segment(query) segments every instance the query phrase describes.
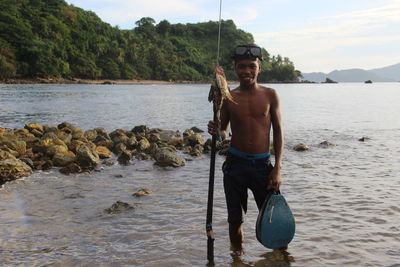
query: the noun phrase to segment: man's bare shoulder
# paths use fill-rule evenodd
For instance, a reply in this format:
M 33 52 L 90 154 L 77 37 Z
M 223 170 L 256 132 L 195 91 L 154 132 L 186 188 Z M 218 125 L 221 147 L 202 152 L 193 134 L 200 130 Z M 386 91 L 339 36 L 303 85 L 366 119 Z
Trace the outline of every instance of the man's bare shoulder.
M 262 86 L 264 85 L 259 85 L 259 89 L 263 90 L 268 93 L 276 93 L 276 90 L 270 87 Z

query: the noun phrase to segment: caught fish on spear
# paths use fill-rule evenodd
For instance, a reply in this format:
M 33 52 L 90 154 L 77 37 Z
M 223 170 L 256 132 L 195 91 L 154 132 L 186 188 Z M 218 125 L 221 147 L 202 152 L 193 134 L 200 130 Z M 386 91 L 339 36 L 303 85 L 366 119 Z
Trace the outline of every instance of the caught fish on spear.
M 217 65 L 215 71 L 208 98 L 208 102 L 213 102 L 213 111 L 215 116 L 214 121 L 214 127 L 216 130 L 217 139 L 220 139 L 221 135 L 220 126 L 220 118 L 223 102 L 227 99 L 234 102 L 223 70 L 221 66 Z

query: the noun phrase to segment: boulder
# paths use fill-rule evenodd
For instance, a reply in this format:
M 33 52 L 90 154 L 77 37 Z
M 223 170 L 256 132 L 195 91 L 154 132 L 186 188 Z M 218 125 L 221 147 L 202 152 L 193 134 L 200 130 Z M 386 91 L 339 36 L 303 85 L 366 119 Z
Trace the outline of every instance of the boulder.
M 204 150 L 204 147 L 202 145 L 198 144 L 196 146 L 192 147 L 191 148 L 189 153 L 191 156 L 198 157 L 202 155 Z
M 130 131 L 136 135 L 145 136 L 148 131 L 149 133 L 149 128 L 145 125 L 138 125 L 140 126 L 136 126 Z
M 90 143 L 86 144 L 83 144 L 78 146 L 76 150 L 77 159 L 76 161 L 80 166 L 85 167 L 91 168 L 95 167 L 98 163 L 100 159 L 95 147 L 90 145 Z
M 84 134 L 85 138 L 89 141 L 93 141 L 92 142 L 96 139 L 97 135 L 97 134 L 96 130 L 88 130 L 84 132 Z
M 321 142 L 319 145 L 319 147 L 326 148 L 333 147 L 337 146 L 335 144 L 331 143 L 330 142 L 325 140 L 326 141 Z
M 71 174 L 72 173 L 80 173 L 82 170 L 80 166 L 78 164 L 74 163 L 71 163 L 66 166 L 62 168 L 59 169 L 60 173 L 67 175 Z
M 43 126 L 41 124 L 35 123 L 31 123 L 27 124 L 23 127 L 26 129 L 30 132 L 33 133 L 33 132 L 38 133 L 41 135 L 43 134 L 44 130 Z
M 27 142 L 18 140 L 18 138 L 14 135 L 10 134 L 7 134 L 0 136 L 0 148 L 2 148 L 6 150 L 9 149 L 15 156 L 19 157 L 23 157 L 26 153 L 26 143 Z
M 115 202 L 117 203 L 112 204 L 112 206 L 111 207 L 104 210 L 106 213 L 111 214 L 122 213 L 120 212 L 128 211 L 134 209 L 134 207 L 127 203 L 120 201 Z
M 161 138 L 159 133 L 150 133 L 148 136 L 148 141 L 151 143 L 156 143 L 161 141 Z
M 111 140 L 110 136 L 107 131 L 103 128 L 96 128 L 94 130 L 97 132 L 97 136 L 103 137 L 104 139 Z
M 54 166 L 63 167 L 68 165 L 72 163 L 76 160 L 76 156 L 72 151 L 66 150 L 68 151 L 62 151 L 55 153 L 52 160 Z
M 32 173 L 32 169 L 24 162 L 16 158 L 11 154 L 5 151 L 1 150 L 0 151 L 0 184 L 26 176 L 28 176 Z
M 142 188 L 137 191 L 138 192 L 133 193 L 133 196 L 140 197 L 149 195 L 153 192 L 150 189 L 146 188 Z
M 113 157 L 112 156 L 112 153 L 107 147 L 103 146 L 98 146 L 96 147 L 96 151 L 98 154 L 100 159 L 104 159 Z
M 195 126 L 189 129 L 191 130 L 195 133 L 203 133 L 204 131 L 199 128 Z
M 183 135 L 184 137 L 183 136 L 184 145 L 185 145 L 193 147 L 199 144 L 202 145 L 204 145 L 205 141 L 203 137 L 200 133 L 196 133 L 192 130 L 186 130 Z
M 298 152 L 305 151 L 309 150 L 309 148 L 306 144 L 300 143 L 296 145 L 292 148 L 296 151 L 300 151 Z
M 117 160 L 119 164 L 124 165 L 128 165 L 130 162 L 132 158 L 132 154 L 131 152 L 127 150 L 123 150 L 118 156 L 118 159 Z
M 177 155 L 173 150 L 168 147 L 163 147 L 158 149 L 155 153 L 154 158 L 156 162 L 155 164 L 156 164 L 163 167 L 169 167 L 167 166 L 176 167 L 180 167 L 185 165 L 185 159 Z
M 145 137 L 141 137 L 143 138 L 138 142 L 137 147 L 137 148 L 139 151 L 144 152 L 149 148 L 150 148 L 150 143 Z

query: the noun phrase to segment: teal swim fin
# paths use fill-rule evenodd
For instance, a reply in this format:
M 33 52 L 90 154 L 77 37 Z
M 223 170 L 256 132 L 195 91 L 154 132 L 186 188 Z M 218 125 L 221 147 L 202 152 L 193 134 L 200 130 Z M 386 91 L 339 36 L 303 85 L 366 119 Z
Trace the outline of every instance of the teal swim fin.
M 269 249 L 279 249 L 286 248 L 293 238 L 295 233 L 295 219 L 288 204 L 283 196 L 279 192 L 271 192 L 267 197 L 259 213 L 256 224 L 256 235 L 259 242 Z

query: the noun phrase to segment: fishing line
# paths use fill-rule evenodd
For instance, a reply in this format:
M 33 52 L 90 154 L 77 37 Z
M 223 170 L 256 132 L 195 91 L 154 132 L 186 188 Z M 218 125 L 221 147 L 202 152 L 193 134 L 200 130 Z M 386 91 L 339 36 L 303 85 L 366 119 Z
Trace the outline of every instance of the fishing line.
M 221 28 L 221 21 L 222 5 L 222 0 L 220 0 L 219 17 L 219 21 L 218 36 L 217 53 L 217 64 L 219 64 L 219 60 L 220 48 L 220 44 Z

